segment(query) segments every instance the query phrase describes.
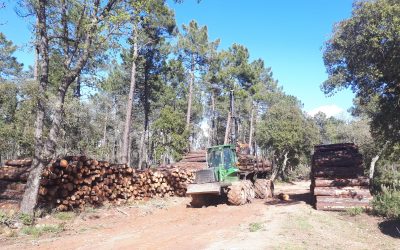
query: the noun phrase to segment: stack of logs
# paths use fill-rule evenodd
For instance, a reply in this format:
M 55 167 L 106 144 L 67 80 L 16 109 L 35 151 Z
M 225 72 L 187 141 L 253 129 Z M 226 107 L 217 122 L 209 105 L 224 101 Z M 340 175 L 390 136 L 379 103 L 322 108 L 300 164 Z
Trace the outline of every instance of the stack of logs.
M 194 173 L 190 170 L 179 168 L 164 168 L 140 170 L 136 170 L 123 164 L 111 164 L 107 162 L 89 159 L 84 156 L 71 156 L 52 161 L 43 171 L 39 190 L 40 202 L 46 206 L 55 206 L 58 210 L 63 211 L 76 208 L 82 209 L 87 205 L 102 205 L 109 202 L 119 204 L 125 201 L 140 200 L 155 197 L 178 196 L 184 196 L 186 192 L 186 185 L 194 180 Z M 17 179 L 26 181 L 29 171 L 29 166 L 20 166 L 12 169 L 9 167 L 0 168 L 0 178 L 7 176 L 9 182 L 6 188 L 12 188 Z M 24 186 L 18 186 L 19 194 L 19 200 L 23 193 Z M 22 173 L 22 169 L 26 170 Z
M 28 159 L 26 160 L 10 160 L 5 162 L 5 166 L 0 167 L 0 208 L 16 208 L 24 192 L 32 161 Z
M 357 146 L 351 143 L 340 144 L 322 145 L 315 146 L 315 152 L 312 158 L 311 191 L 315 196 L 316 202 L 316 209 L 321 210 L 340 211 L 355 207 L 370 208 L 370 202 L 372 198 L 369 188 L 369 178 L 365 177 L 362 161 L 362 156 L 358 151 Z
M 182 160 L 178 162 L 173 164 L 173 166 L 178 167 L 185 168 L 193 170 L 199 170 L 207 168 L 206 155 L 206 151 L 204 150 L 198 150 L 196 151 L 191 151 L 183 156 Z
M 256 172 L 268 172 L 272 170 L 272 165 L 270 161 L 256 158 L 255 156 L 248 154 L 239 154 L 238 157 L 238 166 L 239 170 L 243 171 Z

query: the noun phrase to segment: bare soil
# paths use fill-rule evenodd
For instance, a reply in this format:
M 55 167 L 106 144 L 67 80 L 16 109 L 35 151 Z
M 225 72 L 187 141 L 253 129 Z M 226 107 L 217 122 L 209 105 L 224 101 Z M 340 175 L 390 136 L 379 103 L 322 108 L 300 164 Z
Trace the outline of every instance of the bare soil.
M 188 206 L 190 198 L 178 198 L 158 199 L 130 205 L 89 210 L 65 221 L 49 216 L 40 220 L 38 224 L 54 224 L 65 223 L 66 231 L 57 234 L 49 233 L 37 238 L 30 236 L 21 236 L 12 237 L 0 236 L 0 248 L 5 249 L 155 249 L 400 249 L 400 226 L 399 222 L 387 222 L 380 218 L 365 214 L 351 216 L 344 213 L 317 211 L 312 208 L 308 182 L 298 182 L 290 184 L 276 184 L 275 194 L 284 193 L 289 194 L 290 200 L 286 202 L 275 200 L 257 200 L 253 203 L 238 207 L 221 204 L 200 208 L 192 208 Z

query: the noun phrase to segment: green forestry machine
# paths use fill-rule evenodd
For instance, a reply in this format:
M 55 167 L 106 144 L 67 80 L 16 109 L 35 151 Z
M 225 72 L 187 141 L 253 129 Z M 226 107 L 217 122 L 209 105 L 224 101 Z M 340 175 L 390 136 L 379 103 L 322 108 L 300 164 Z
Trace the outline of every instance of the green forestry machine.
M 262 199 L 273 196 L 273 183 L 268 178 L 272 168 L 272 164 L 268 161 L 259 159 L 250 154 L 249 145 L 236 142 L 237 123 L 234 114 L 234 99 L 233 90 L 231 90 L 230 97 L 230 107 L 231 121 L 232 125 L 226 124 L 230 126 L 231 134 L 231 144 L 213 146 L 207 149 L 206 159 L 208 168 L 196 171 L 194 183 L 188 185 L 186 194 L 191 195 L 192 199 L 191 205 L 194 207 L 200 207 L 204 205 L 217 202 L 223 198 L 227 198 L 228 203 L 232 205 L 240 205 L 251 202 L 255 198 L 260 198 Z

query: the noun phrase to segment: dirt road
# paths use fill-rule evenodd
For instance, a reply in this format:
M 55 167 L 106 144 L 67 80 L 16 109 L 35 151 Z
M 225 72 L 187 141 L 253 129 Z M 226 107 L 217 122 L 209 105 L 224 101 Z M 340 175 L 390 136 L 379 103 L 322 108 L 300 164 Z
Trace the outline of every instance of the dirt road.
M 353 217 L 342 213 L 316 211 L 309 204 L 310 198 L 307 181 L 298 183 L 277 185 L 276 193 L 282 192 L 289 193 L 291 200 L 286 202 L 256 200 L 254 203 L 238 207 L 230 206 L 223 204 L 201 208 L 191 208 L 186 206 L 191 201 L 187 198 L 172 198 L 165 200 L 153 200 L 139 204 L 116 208 L 112 207 L 88 211 L 66 222 L 66 231 L 55 235 L 44 235 L 36 239 L 29 236 L 0 239 L 1 248 L 8 249 L 35 248 L 40 249 L 192 249 L 400 249 L 400 240 L 394 231 L 383 226 L 387 225 L 378 218 L 364 214 Z M 41 224 L 60 223 L 58 219 L 48 218 L 40 221 Z M 391 223 L 386 226 L 394 228 L 395 224 Z

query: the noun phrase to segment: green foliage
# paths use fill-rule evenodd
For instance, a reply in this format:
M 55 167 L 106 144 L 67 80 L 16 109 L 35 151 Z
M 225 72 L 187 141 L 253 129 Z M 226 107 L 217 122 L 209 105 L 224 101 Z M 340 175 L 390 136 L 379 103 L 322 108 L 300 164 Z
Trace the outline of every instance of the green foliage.
M 345 214 L 351 216 L 356 216 L 360 215 L 365 212 L 364 208 L 360 207 L 352 207 L 354 208 L 350 208 L 346 209 Z
M 368 114 L 372 121 L 372 130 L 375 135 L 394 143 L 400 143 L 400 116 L 398 116 L 398 104 L 400 100 L 400 69 L 398 65 L 400 54 L 399 40 L 400 32 L 400 3 L 396 0 L 376 0 L 374 1 L 357 1 L 354 6 L 352 16 L 336 25 L 332 38 L 326 44 L 324 54 L 324 60 L 329 76 L 328 80 L 324 82 L 322 87 L 325 93 L 331 94 L 340 89 L 349 87 L 356 93 L 359 105 L 368 107 Z
M 5 225 L 7 226 L 14 221 L 15 217 L 14 215 L 11 215 L 5 212 L 0 210 L 0 225 Z
M 377 169 L 376 174 L 373 180 L 373 188 L 375 192 L 381 192 L 385 190 L 400 190 L 400 170 L 398 166 L 391 164 L 389 165 L 380 165 Z
M 208 31 L 207 26 L 199 27 L 196 21 L 192 20 L 188 25 L 182 25 L 183 33 L 184 34 L 180 34 L 177 46 L 178 50 L 179 57 L 185 64 L 187 69 L 191 71 L 202 70 L 207 63 L 208 58 L 208 54 L 213 50 L 215 50 L 219 43 L 219 40 L 212 42 L 208 42 Z
M 20 213 L 18 217 L 22 224 L 25 225 L 33 225 L 34 221 L 34 216 L 28 214 Z
M 73 212 L 58 212 L 53 215 L 56 219 L 63 220 L 71 220 L 75 218 L 76 216 L 77 215 Z
M 65 225 L 63 224 L 54 225 L 50 224 L 46 224 L 44 225 L 26 226 L 21 229 L 21 233 L 27 235 L 34 236 L 32 237 L 37 238 L 45 234 L 53 233 L 54 234 L 62 232 L 65 230 Z
M 176 110 L 169 106 L 165 106 L 161 111 L 158 119 L 154 122 L 153 126 L 154 132 L 157 136 L 153 138 L 155 145 L 155 151 L 156 159 L 160 159 L 161 162 L 166 163 L 166 159 L 170 156 L 175 160 L 179 160 L 184 151 L 187 146 L 188 138 L 188 134 L 185 128 L 185 123 L 183 113 Z
M 377 173 L 373 180 L 373 189 L 375 193 L 373 203 L 373 207 L 375 212 L 380 215 L 390 218 L 396 219 L 400 219 L 400 170 L 398 166 L 391 164 L 386 165 L 380 165 L 377 169 Z
M 0 59 L 1 57 L 0 64 L 0 82 L 1 84 L 3 80 L 13 76 L 18 76 L 22 69 L 22 64 L 18 63 L 17 59 L 12 54 L 16 51 L 16 47 L 17 46 L 13 45 L 12 41 L 7 40 L 4 34 L 0 32 Z
M 258 222 L 254 222 L 256 223 L 250 223 L 249 226 L 249 231 L 252 232 L 262 231 L 266 228 L 265 227 L 264 223 Z
M 384 190 L 384 192 L 375 196 L 373 202 L 372 201 L 374 211 L 379 215 L 387 217 L 391 219 L 400 219 L 400 191 L 393 190 L 389 191 L 390 190 Z
M 285 158 L 294 167 L 300 163 L 299 159 L 305 159 L 303 156 L 309 155 L 313 146 L 319 142 L 319 136 L 318 129 L 313 120 L 305 116 L 301 109 L 300 103 L 295 97 L 279 94 L 280 98 L 277 102 L 272 104 L 264 115 L 262 120 L 258 126 L 257 135 L 257 141 L 260 145 L 262 147 L 269 151 L 277 161 L 280 173 L 284 176 L 287 171 L 285 163 Z M 303 164 L 307 164 L 306 160 Z

